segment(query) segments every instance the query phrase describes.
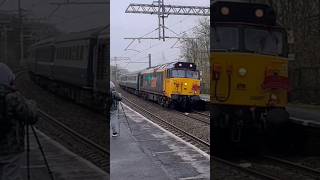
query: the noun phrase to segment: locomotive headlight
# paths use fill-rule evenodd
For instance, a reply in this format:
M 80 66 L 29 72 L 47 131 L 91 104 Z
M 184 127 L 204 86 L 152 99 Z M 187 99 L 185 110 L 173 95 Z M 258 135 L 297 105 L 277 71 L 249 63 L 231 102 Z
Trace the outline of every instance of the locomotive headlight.
M 238 72 L 240 76 L 245 76 L 247 74 L 247 70 L 244 68 L 240 68 Z
M 193 67 L 192 63 L 191 65 L 190 63 L 190 67 Z
M 230 9 L 227 7 L 222 7 L 221 10 L 221 14 L 224 15 L 229 15 L 230 13 Z
M 186 86 L 189 84 L 185 83 L 183 84 Z
M 261 9 L 257 9 L 255 12 L 256 17 L 260 18 L 264 16 L 264 11 Z

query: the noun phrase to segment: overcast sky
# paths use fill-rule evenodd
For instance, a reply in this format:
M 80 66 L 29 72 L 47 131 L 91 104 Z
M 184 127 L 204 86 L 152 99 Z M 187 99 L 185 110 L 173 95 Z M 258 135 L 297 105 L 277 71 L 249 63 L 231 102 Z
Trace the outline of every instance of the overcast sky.
M 73 32 L 85 30 L 101 26 L 105 26 L 109 22 L 109 18 L 107 10 L 109 6 L 103 5 L 73 5 L 61 6 L 51 17 L 47 19 L 47 18 L 53 11 L 58 6 L 54 5 L 50 5 L 49 2 L 65 2 L 65 0 L 21 0 L 21 7 L 29 12 L 27 17 L 42 18 L 46 18 L 47 21 L 55 25 L 61 30 L 69 32 Z M 18 7 L 18 0 L 0 0 L 0 4 L 1 5 L 0 10 L 7 11 L 17 11 Z M 89 2 L 94 0 L 69 0 L 72 1 L 85 1 Z M 99 0 L 102 1 L 108 1 L 106 0 Z
M 140 37 L 154 30 L 158 27 L 158 20 L 157 15 L 139 14 L 126 14 L 125 11 L 130 3 L 137 3 L 152 4 L 153 0 L 112 0 L 111 3 L 111 57 L 130 57 L 131 61 L 147 62 L 149 52 L 152 56 L 152 65 L 155 65 L 167 62 L 171 62 L 177 60 L 180 55 L 179 43 L 172 48 L 176 41 L 175 39 L 167 40 L 165 42 L 157 40 L 141 40 L 140 43 L 136 41 L 129 47 L 130 50 L 124 51 L 131 41 L 132 40 L 124 40 L 125 37 Z M 200 16 L 182 16 L 170 15 L 165 21 L 165 25 L 176 33 L 183 33 L 185 30 L 189 37 L 192 37 L 192 30 L 189 30 L 198 24 L 199 18 L 204 18 Z M 165 4 L 170 5 L 179 5 L 202 6 L 210 7 L 210 0 L 164 0 Z M 129 63 L 125 62 L 117 62 L 119 66 L 126 68 L 132 71 L 143 69 L 148 67 L 148 64 Z M 158 37 L 158 31 L 156 31 L 145 37 Z M 166 31 L 166 36 L 177 36 L 169 31 Z M 110 63 L 114 65 L 115 61 Z

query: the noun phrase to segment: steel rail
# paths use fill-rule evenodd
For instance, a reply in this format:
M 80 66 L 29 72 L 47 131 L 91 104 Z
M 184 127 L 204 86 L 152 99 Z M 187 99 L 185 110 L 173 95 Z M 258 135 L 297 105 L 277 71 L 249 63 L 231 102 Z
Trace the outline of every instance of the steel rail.
M 208 121 L 204 120 L 200 118 L 194 117 L 193 118 L 192 113 L 188 113 L 188 114 L 182 112 L 178 112 L 181 114 L 192 119 L 194 119 L 203 123 L 204 123 L 208 125 L 210 125 L 210 117 Z M 199 113 L 194 113 L 197 114 Z
M 212 157 L 211 160 L 215 160 L 216 161 L 227 165 L 238 169 L 242 171 L 252 175 L 263 179 L 272 180 L 281 180 L 278 177 L 272 176 L 263 172 L 259 172 L 259 171 L 244 167 L 241 166 L 233 162 L 220 158 L 216 157 Z
M 192 112 L 206 117 L 210 118 L 210 115 L 200 112 L 196 111 Z
M 188 136 L 190 138 L 195 140 L 208 147 L 209 149 L 210 147 L 210 143 L 199 138 L 184 130 L 178 127 L 158 116 L 149 111 L 138 105 L 134 103 L 128 99 L 124 97 L 121 97 L 125 100 L 131 104 L 138 109 L 142 111 L 159 120 L 166 125 L 183 134 Z
M 38 110 L 38 111 L 41 117 L 51 121 L 52 122 L 53 122 L 57 125 L 62 128 L 68 133 L 73 136 L 98 150 L 103 153 L 109 156 L 110 154 L 109 150 L 106 149 L 92 141 L 75 131 L 70 128 L 57 120 L 53 117 L 43 111 L 39 109 Z
M 263 156 L 263 158 L 274 161 L 280 163 L 290 166 L 294 168 L 300 169 L 307 172 L 314 174 L 320 177 L 320 171 L 316 169 L 311 168 L 297 163 L 292 162 L 287 160 L 272 156 L 265 156 L 267 155 Z

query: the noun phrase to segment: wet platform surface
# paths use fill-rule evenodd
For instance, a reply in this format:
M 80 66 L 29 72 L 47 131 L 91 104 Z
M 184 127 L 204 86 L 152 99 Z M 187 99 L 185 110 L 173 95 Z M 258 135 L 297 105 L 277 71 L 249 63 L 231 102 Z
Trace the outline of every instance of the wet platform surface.
M 107 173 L 100 169 L 90 162 L 84 159 L 73 153 L 54 140 L 37 130 L 37 134 L 42 145 L 55 180 L 108 180 L 109 176 Z M 51 180 L 44 162 L 40 151 L 34 135 L 31 130 L 29 135 L 30 139 L 30 160 L 31 176 L 31 180 Z M 24 180 L 28 179 L 27 178 L 26 159 L 26 153 L 24 156 L 22 170 L 24 174 Z
M 208 94 L 200 94 L 200 99 L 206 102 L 210 102 L 210 95 Z
M 313 127 L 320 128 L 320 107 L 316 108 L 299 107 L 299 106 L 292 105 L 288 105 L 288 107 L 286 108 L 290 115 L 291 119 L 294 123 L 300 124 L 305 126 L 309 126 Z
M 209 155 L 187 143 L 165 130 L 131 109 L 124 105 L 124 110 L 128 120 L 126 120 L 124 115 L 119 116 L 120 126 L 120 136 L 116 137 L 111 137 L 110 143 L 111 149 L 110 167 L 111 172 L 110 176 L 112 180 L 171 180 L 175 179 L 184 180 L 201 180 L 210 179 L 210 164 Z

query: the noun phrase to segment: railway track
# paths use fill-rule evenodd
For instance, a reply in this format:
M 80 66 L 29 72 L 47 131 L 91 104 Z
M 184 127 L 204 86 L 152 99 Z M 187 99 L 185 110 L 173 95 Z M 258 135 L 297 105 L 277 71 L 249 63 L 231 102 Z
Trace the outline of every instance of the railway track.
M 206 124 L 206 125 L 210 125 L 210 116 L 195 111 L 195 112 L 188 113 L 186 112 L 180 112 L 180 114 L 181 114 L 188 117 L 196 120 Z
M 45 121 L 47 125 L 50 124 L 50 126 L 54 127 L 55 131 L 54 134 L 56 134 L 60 138 L 64 140 L 67 147 L 70 146 L 69 148 L 73 149 L 76 148 L 80 150 L 79 152 L 76 152 L 81 154 L 81 156 L 90 161 L 106 172 L 109 167 L 109 161 L 110 153 L 109 149 L 107 149 L 99 145 L 73 130 L 67 126 L 60 122 L 58 120 L 39 109 L 38 112 L 42 121 Z
M 168 129 L 172 132 L 180 137 L 181 137 L 188 142 L 190 142 L 206 152 L 210 153 L 210 143 L 201 139 L 194 135 L 169 122 L 155 114 L 131 101 L 125 97 L 122 98 L 132 107 L 137 110 L 138 110 L 144 114 L 148 114 L 147 115 L 152 117 L 153 120 L 157 119 L 158 125 L 160 122 L 164 128 Z
M 281 164 L 285 166 L 290 167 L 294 169 L 310 175 L 316 177 L 318 179 L 320 179 L 320 171 L 316 169 L 305 166 L 298 163 L 293 162 L 289 161 L 288 160 L 273 156 L 263 156 L 264 159 L 275 162 L 276 163 Z
M 215 161 L 237 169 L 242 172 L 244 172 L 259 179 L 270 180 L 295 180 L 303 179 L 316 180 L 320 179 L 320 172 L 319 170 L 308 167 L 292 162 L 279 158 L 271 156 L 264 156 L 258 157 L 254 160 L 247 160 L 243 163 L 236 162 L 232 160 L 228 160 L 217 157 L 211 157 L 211 161 Z
M 45 131 L 49 133 L 52 137 L 60 139 L 59 142 L 72 151 L 96 165 L 104 171 L 108 172 L 109 166 L 109 161 L 110 153 L 109 149 L 105 148 L 101 146 L 84 136 L 80 134 L 66 125 L 55 118 L 51 116 L 42 110 L 38 108 L 38 113 L 41 120 L 37 124 L 41 123 L 40 127 L 45 127 Z M 24 68 L 15 71 L 16 79 L 19 79 L 23 74 L 27 72 L 28 69 Z
M 210 118 L 210 114 L 205 113 L 196 111 L 192 112 L 199 115 L 200 115 L 204 117 Z

